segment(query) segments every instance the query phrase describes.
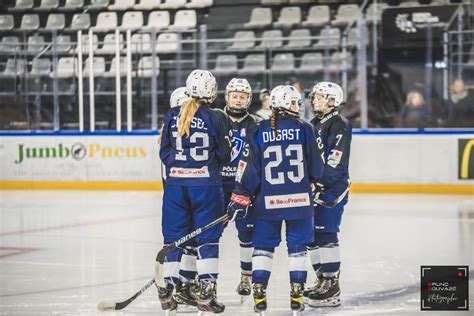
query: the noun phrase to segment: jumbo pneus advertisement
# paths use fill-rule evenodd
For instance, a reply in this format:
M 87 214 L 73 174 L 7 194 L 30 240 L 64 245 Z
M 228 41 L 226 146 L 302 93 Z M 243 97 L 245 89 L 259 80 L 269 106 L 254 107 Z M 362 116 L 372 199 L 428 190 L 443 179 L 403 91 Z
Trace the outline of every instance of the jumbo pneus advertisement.
M 39 137 L 2 137 L 0 144 L 0 158 L 2 162 L 2 168 L 0 168 L 0 180 L 7 181 L 34 181 L 38 180 L 53 181 L 161 181 L 160 164 L 158 152 L 157 136 L 143 136 L 125 137 L 121 136 L 97 137 L 90 136 L 60 137 Z

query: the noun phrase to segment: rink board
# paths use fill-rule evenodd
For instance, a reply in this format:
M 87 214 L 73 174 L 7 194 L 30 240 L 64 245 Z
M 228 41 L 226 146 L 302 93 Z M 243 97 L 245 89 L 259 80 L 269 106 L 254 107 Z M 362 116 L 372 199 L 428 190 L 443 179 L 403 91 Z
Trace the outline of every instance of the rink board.
M 112 133 L 99 135 L 57 134 L 36 135 L 3 133 L 0 139 L 0 157 L 2 164 L 0 171 L 0 189 L 108 189 L 131 190 L 151 190 L 162 189 L 161 178 L 161 171 L 156 133 L 129 133 L 118 135 Z M 466 132 L 446 131 L 433 133 L 423 132 L 386 133 L 382 132 L 355 132 L 353 138 L 350 170 L 353 192 L 374 192 L 451 193 L 474 194 L 474 180 L 460 177 L 461 164 L 470 171 L 473 167 L 474 147 L 473 145 L 462 158 L 459 152 L 459 140 L 474 140 L 474 132 Z
M 37 188 L 42 189 L 146 189 L 161 189 L 161 165 L 158 156 L 157 135 L 118 135 L 84 136 L 72 135 L 56 136 L 1 136 L 0 158 L 2 162 L 0 173 L 2 188 L 23 189 Z

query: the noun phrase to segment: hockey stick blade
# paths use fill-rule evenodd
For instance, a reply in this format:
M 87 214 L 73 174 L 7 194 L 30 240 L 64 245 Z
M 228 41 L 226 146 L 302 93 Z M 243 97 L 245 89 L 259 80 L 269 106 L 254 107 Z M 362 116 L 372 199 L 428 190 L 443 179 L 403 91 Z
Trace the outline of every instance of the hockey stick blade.
M 126 300 L 119 302 L 109 302 L 103 301 L 99 303 L 97 307 L 99 311 L 121 310 L 127 306 L 132 302 L 139 296 L 155 283 L 155 279 L 154 278 L 151 280 L 136 293 L 131 297 Z
M 158 252 L 156 261 L 162 264 L 164 263 L 164 258 L 165 260 L 166 255 L 170 250 L 180 246 L 203 232 L 224 221 L 228 219 L 228 215 L 227 214 L 221 217 L 220 217 L 204 226 L 199 228 L 195 230 L 189 234 L 181 238 L 175 242 L 164 247 Z
M 172 244 L 166 246 L 158 252 L 157 258 L 156 271 L 156 277 L 152 279 L 136 293 L 131 297 L 126 300 L 119 302 L 111 302 L 103 301 L 99 303 L 97 307 L 99 311 L 122 310 L 131 303 L 151 286 L 155 283 L 155 280 L 158 280 L 157 286 L 161 287 L 165 287 L 163 275 L 163 270 L 162 266 L 164 262 L 165 257 L 168 251 L 172 249 L 181 245 L 191 239 L 200 234 L 204 231 L 228 219 L 228 215 L 225 215 L 202 227 L 197 229 L 189 234 L 183 237 L 177 241 Z

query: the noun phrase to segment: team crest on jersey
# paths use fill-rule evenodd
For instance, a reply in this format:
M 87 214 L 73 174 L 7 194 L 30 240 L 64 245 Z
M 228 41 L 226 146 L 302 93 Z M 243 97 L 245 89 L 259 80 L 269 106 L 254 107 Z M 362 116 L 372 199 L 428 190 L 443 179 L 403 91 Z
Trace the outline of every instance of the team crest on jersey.
M 331 151 L 328 158 L 328 165 L 334 168 L 336 168 L 340 162 L 342 157 L 343 153 L 342 151 L 335 150 L 331 150 Z
M 244 143 L 243 139 L 236 137 L 234 137 L 235 146 L 232 148 L 231 157 L 231 163 L 239 157 L 243 147 Z

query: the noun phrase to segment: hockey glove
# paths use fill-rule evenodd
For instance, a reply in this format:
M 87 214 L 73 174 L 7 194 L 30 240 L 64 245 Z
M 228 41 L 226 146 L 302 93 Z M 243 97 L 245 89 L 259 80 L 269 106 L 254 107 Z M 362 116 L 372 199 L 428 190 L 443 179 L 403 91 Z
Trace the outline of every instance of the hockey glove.
M 321 198 L 321 197 L 324 193 L 325 189 L 324 185 L 319 183 L 314 183 L 316 184 L 312 185 L 313 194 L 314 200 L 313 198 L 314 202 L 315 202 Z
M 233 222 L 238 218 L 244 218 L 247 214 L 248 208 L 251 203 L 251 200 L 247 197 L 242 195 L 238 195 L 234 193 L 233 193 L 230 199 L 230 202 L 227 208 L 227 212 L 229 220 L 229 222 Z

